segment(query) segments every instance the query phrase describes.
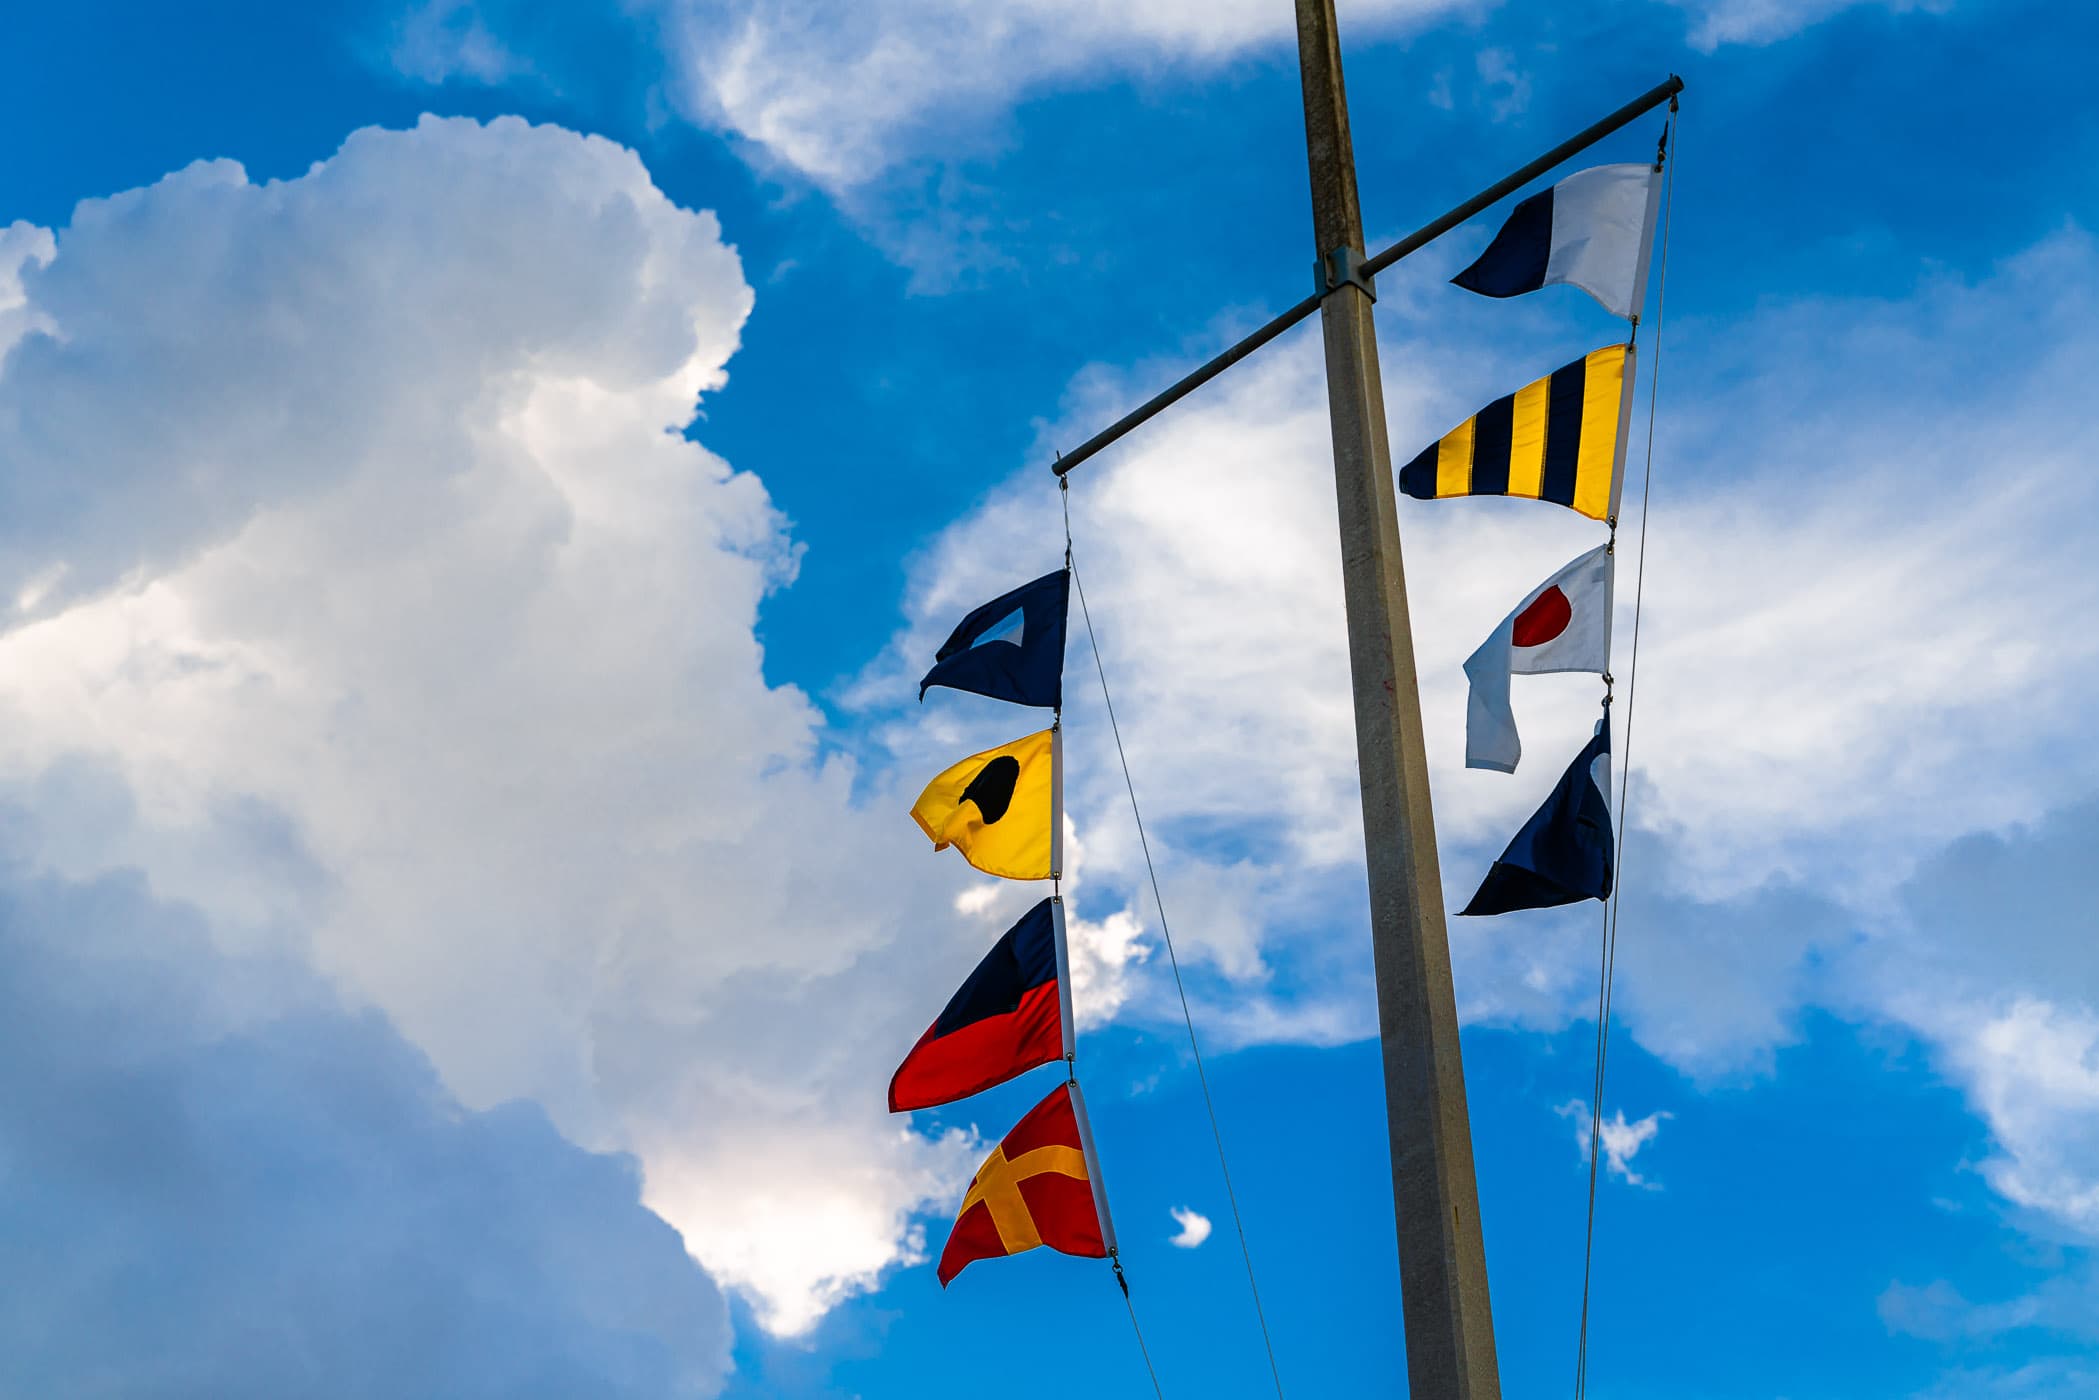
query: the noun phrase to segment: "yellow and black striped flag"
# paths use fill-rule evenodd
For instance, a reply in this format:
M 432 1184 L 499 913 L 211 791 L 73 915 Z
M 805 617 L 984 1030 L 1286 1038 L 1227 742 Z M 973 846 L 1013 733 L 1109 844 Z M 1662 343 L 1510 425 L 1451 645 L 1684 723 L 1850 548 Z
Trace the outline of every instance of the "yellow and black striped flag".
M 1631 396 L 1625 389 L 1632 379 L 1633 348 L 1630 344 L 1604 347 L 1484 407 L 1404 466 L 1398 474 L 1400 490 L 1414 499 L 1435 499 L 1473 495 L 1495 495 L 1551 501 L 1601 521 L 1616 516 Z

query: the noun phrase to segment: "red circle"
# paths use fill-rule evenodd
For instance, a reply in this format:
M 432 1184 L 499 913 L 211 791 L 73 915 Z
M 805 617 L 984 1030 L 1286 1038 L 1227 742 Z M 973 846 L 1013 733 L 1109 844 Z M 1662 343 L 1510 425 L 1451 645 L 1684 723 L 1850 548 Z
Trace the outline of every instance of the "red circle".
M 1513 625 L 1513 644 L 1518 647 L 1536 647 L 1552 640 L 1563 633 L 1571 620 L 1572 613 L 1570 601 L 1558 586 L 1550 586 L 1515 618 Z

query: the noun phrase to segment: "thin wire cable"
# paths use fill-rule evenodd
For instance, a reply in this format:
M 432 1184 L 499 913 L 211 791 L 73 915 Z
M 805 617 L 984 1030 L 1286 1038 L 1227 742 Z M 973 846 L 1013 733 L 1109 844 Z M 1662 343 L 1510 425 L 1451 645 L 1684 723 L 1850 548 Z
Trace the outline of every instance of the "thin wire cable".
M 1605 907 L 1600 964 L 1597 1045 L 1589 1129 L 1588 1198 L 1575 1394 L 1577 1400 L 1586 1396 L 1586 1374 L 1602 1100 L 1605 1089 L 1619 914 L 1622 902 L 1625 835 L 1628 823 L 1629 786 L 1649 514 L 1652 492 L 1652 469 L 1663 327 L 1666 304 L 1666 276 L 1673 216 L 1673 187 L 1681 150 L 1680 105 L 1672 98 L 1670 123 L 1664 138 L 1675 138 L 1665 173 L 1662 249 L 1657 274 L 1657 298 L 1640 521 L 1633 628 L 1625 707 L 1625 733 L 1620 765 L 1613 862 L 1613 892 Z
M 1158 1400 L 1163 1400 L 1163 1392 L 1135 1312 L 1123 1271 L 1118 1260 L 1115 1269 L 1115 1275 L 1123 1296 L 1140 1352 Z
M 1600 935 L 1599 982 L 1597 1009 L 1597 1037 L 1594 1055 L 1589 1123 L 1587 1208 L 1581 1313 L 1574 1395 L 1580 1400 L 1586 1394 L 1586 1356 L 1599 1144 L 1599 1119 L 1603 1086 L 1602 1075 L 1605 1054 L 1604 1031 L 1608 1016 L 1609 987 L 1613 962 L 1609 902 L 1602 912 Z
M 1070 525 L 1068 476 L 1060 479 L 1067 542 L 1066 559 L 1079 598 L 1107 714 L 1127 790 L 1179 999 L 1233 1220 L 1248 1278 L 1251 1295 L 1278 1400 L 1282 1400 L 1283 1388 L 1246 1235 L 1228 1164 L 1212 1096 L 1193 1024 L 1191 1010 L 1164 908 L 1160 889 L 1105 674 L 1104 666 L 1073 551 Z

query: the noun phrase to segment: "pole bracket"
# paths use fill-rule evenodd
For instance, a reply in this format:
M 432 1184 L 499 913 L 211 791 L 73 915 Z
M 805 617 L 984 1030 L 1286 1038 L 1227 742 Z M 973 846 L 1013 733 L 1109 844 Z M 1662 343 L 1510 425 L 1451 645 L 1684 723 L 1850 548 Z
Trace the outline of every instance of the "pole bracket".
M 1315 293 L 1322 298 L 1344 285 L 1354 285 L 1372 301 L 1377 300 L 1372 280 L 1363 273 L 1364 254 L 1352 246 L 1344 245 L 1329 252 L 1315 264 Z

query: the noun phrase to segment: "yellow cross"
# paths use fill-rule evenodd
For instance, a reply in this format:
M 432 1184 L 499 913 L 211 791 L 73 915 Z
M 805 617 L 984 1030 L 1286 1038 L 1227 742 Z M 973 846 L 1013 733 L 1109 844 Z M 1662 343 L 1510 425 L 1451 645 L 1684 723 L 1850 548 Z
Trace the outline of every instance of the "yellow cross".
M 1088 1179 L 1082 1150 L 1066 1145 L 1051 1145 L 1036 1148 L 1009 1162 L 1002 1147 L 997 1148 L 978 1171 L 957 1217 L 980 1201 L 986 1205 L 1006 1253 L 1015 1254 L 1043 1244 L 1019 1188 L 1021 1181 L 1050 1171 L 1083 1181 Z

